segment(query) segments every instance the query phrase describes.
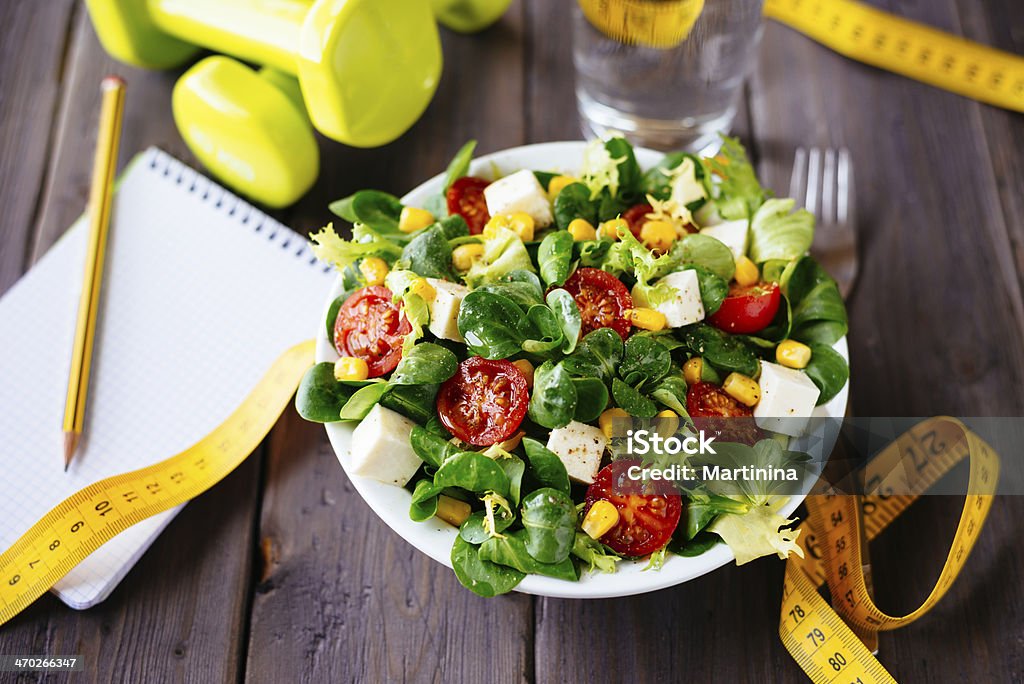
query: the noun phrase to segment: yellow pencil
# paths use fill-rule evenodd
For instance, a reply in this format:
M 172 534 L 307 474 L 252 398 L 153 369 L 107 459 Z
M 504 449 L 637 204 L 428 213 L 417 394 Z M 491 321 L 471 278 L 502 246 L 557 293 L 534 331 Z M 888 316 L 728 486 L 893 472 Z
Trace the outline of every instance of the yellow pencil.
M 66 472 L 76 450 L 82 433 L 104 264 L 111 209 L 113 184 L 117 160 L 124 105 L 125 82 L 120 78 L 108 75 L 101 83 L 102 101 L 89 204 L 89 232 L 83 283 L 78 312 L 63 424 L 64 442 L 64 467 Z

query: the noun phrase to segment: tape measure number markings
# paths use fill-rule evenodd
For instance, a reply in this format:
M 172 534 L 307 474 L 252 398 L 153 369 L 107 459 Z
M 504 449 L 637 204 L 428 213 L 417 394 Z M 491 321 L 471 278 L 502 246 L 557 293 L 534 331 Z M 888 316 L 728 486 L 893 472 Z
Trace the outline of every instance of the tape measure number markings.
M 240 405 L 225 421 L 192 447 L 164 461 L 139 470 L 114 476 L 84 488 L 55 507 L 0 556 L 0 626 L 34 601 L 92 552 L 127 528 L 149 517 L 189 501 L 213 486 L 238 466 L 261 442 L 290 402 L 302 376 L 314 360 L 314 342 L 308 341 L 291 348 L 275 361 L 272 367 Z

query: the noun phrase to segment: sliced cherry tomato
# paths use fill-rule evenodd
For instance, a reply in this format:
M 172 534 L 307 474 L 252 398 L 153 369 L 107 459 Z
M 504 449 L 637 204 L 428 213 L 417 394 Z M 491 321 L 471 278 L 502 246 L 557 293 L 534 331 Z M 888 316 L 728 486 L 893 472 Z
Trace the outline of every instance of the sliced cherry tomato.
M 334 329 L 334 345 L 339 354 L 361 358 L 367 362 L 369 369 L 369 377 L 378 377 L 393 371 L 401 358 L 403 338 L 411 331 L 411 325 L 401 311 L 401 303 L 394 303 L 392 292 L 384 286 L 372 286 L 359 289 L 347 299 L 339 310 Z
M 640 239 L 641 230 L 644 224 L 647 220 L 646 215 L 654 211 L 652 205 L 645 203 L 635 205 L 622 214 L 622 218 L 626 221 L 632 234 L 638 239 Z
M 632 326 L 627 318 L 627 311 L 633 307 L 633 300 L 626 286 L 613 275 L 596 268 L 580 268 L 565 282 L 564 287 L 573 297 L 580 311 L 582 319 L 581 337 L 598 328 L 607 327 L 611 328 L 625 340 Z
M 613 504 L 619 512 L 619 522 L 599 540 L 623 556 L 642 557 L 663 548 L 670 540 L 680 520 L 682 509 L 681 497 L 677 494 L 660 493 L 653 491 L 652 483 L 630 478 L 628 474 L 630 467 L 642 465 L 640 460 L 618 460 L 603 468 L 588 489 L 585 498 L 587 511 L 597 500 L 604 500 Z
M 707 382 L 698 382 L 690 387 L 687 392 L 686 409 L 693 419 L 696 427 L 708 434 L 713 434 L 723 442 L 737 442 L 753 445 L 763 437 L 763 433 L 757 426 L 753 418 L 752 409 L 740 403 L 715 384 Z
M 472 235 L 481 234 L 490 217 L 483 191 L 491 182 L 478 177 L 466 176 L 454 181 L 447 191 L 446 200 L 449 213 L 460 215 L 466 222 Z
M 442 385 L 437 397 L 437 409 L 441 421 L 452 434 L 461 440 L 477 446 L 487 446 L 506 440 L 514 434 L 521 424 L 526 413 L 529 400 L 527 381 L 521 371 L 513 364 L 505 360 L 489 360 L 478 357 L 471 357 L 460 364 L 457 373 Z
M 734 284 L 717 312 L 709 317 L 708 322 L 723 331 L 739 334 L 751 334 L 761 331 L 770 324 L 778 311 L 781 301 L 780 287 L 775 283 L 759 283 L 755 285 L 745 287 Z

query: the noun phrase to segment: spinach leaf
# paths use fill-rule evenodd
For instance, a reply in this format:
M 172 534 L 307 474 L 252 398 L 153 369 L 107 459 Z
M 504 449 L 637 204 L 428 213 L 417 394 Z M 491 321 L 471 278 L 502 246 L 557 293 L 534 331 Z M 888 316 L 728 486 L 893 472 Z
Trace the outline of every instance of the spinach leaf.
M 463 299 L 458 316 L 458 327 L 472 353 L 488 359 L 497 359 L 506 358 L 520 352 L 524 341 L 533 337 L 535 331 L 517 303 L 506 296 L 483 290 L 474 290 Z
M 618 370 L 620 377 L 629 385 L 636 387 L 652 385 L 666 375 L 671 367 L 671 353 L 661 344 L 650 337 L 634 336 L 628 339 L 624 346 L 624 353 L 621 365 Z
M 407 268 L 420 276 L 451 280 L 457 280 L 451 268 L 452 260 L 452 251 L 442 229 L 438 224 L 424 230 L 409 242 L 403 250 L 401 260 L 407 263 Z
M 490 562 L 480 557 L 479 548 L 467 542 L 461 537 L 457 537 L 452 547 L 451 560 L 456 575 L 462 585 L 480 596 L 491 597 L 509 592 L 525 578 L 525 573 L 506 566 Z
M 444 489 L 436 485 L 428 479 L 424 479 L 417 482 L 412 497 L 409 514 L 411 519 L 417 522 L 423 522 L 433 517 L 437 513 L 438 500 L 438 496 Z
M 334 329 L 337 319 L 338 313 L 351 292 L 346 291 L 337 297 L 330 305 L 325 321 L 327 332 L 327 336 L 329 340 L 334 340 Z
M 535 370 L 533 393 L 529 405 L 528 413 L 531 420 L 538 425 L 552 429 L 565 426 L 573 419 L 577 402 L 576 389 L 569 374 L 560 363 L 556 364 L 548 360 Z
M 611 194 L 609 188 L 604 188 L 601 193 L 598 199 L 598 209 L 597 216 L 598 222 L 602 222 L 616 218 L 627 211 L 631 203 Z M 633 199 L 636 195 L 628 195 Z
M 663 379 L 651 392 L 651 397 L 674 411 L 680 416 L 684 417 L 689 416 L 686 407 L 687 383 L 683 378 L 678 376 L 670 376 Z
M 352 203 L 355 195 L 351 195 L 330 203 L 327 209 L 337 216 L 350 223 L 355 223 L 358 219 L 353 210 Z
M 816 343 L 830 346 L 847 333 L 848 327 L 846 310 L 834 280 L 811 257 L 804 257 L 797 262 L 784 286 L 784 292 L 789 299 L 792 310 L 792 329 L 790 335 L 793 339 L 807 343 Z
M 417 426 L 412 429 L 410 437 L 410 444 L 414 452 L 428 465 L 438 468 L 449 458 L 462 451 L 442 437 L 433 433 L 427 428 Z
M 546 300 L 547 305 L 554 314 L 561 331 L 563 340 L 562 347 L 562 352 L 568 354 L 574 351 L 579 340 L 582 324 L 581 314 L 574 298 L 565 289 L 555 289 L 548 293 Z
M 334 363 L 325 362 L 314 365 L 306 371 L 298 388 L 295 399 L 296 409 L 300 416 L 309 421 L 323 423 L 335 422 L 339 420 L 340 411 L 351 395 L 351 389 L 335 380 L 333 369 Z
M 665 155 L 659 163 L 643 174 L 641 185 L 643 194 L 652 196 L 659 200 L 664 201 L 670 198 L 672 191 L 669 172 L 679 166 L 687 157 L 694 163 L 694 177 L 699 181 L 703 180 L 704 174 L 704 168 L 699 158 L 691 154 L 680 152 L 672 152 Z
M 830 346 L 814 343 L 810 345 L 812 352 L 812 357 L 804 371 L 821 391 L 817 404 L 822 406 L 836 396 L 845 385 L 849 377 L 849 368 L 845 359 Z
M 365 386 L 356 391 L 348 400 L 340 411 L 340 420 L 362 420 L 391 388 L 387 382 L 377 382 Z
M 556 173 L 541 171 L 533 171 L 534 175 L 544 190 L 548 192 L 551 180 L 561 174 Z
M 591 200 L 589 188 L 582 183 L 574 183 L 563 188 L 554 201 L 553 212 L 557 227 L 562 230 L 567 230 L 569 223 L 578 218 L 585 219 L 593 225 L 598 224 L 598 205 Z
M 685 540 L 694 539 L 714 518 L 723 513 L 738 514 L 745 514 L 749 509 L 749 504 L 729 497 L 715 494 L 697 493 L 691 493 L 686 510 L 687 518 L 680 528 L 685 530 Z
M 396 237 L 403 235 L 398 229 L 399 219 L 403 206 L 398 198 L 388 193 L 374 190 L 361 190 L 350 196 L 334 202 L 329 205 L 330 211 L 347 221 L 354 223 L 361 223 L 381 233 L 396 233 Z
M 704 361 L 723 371 L 734 371 L 750 377 L 756 376 L 759 366 L 757 356 L 739 337 L 730 335 L 702 322 L 682 329 L 683 339 L 690 351 L 703 357 Z
M 513 506 L 517 506 L 521 499 L 521 495 L 522 479 L 525 472 L 525 462 L 517 456 L 506 452 L 505 454 L 495 460 L 495 461 L 504 472 L 509 481 L 509 500 Z
M 484 541 L 480 548 L 479 555 L 481 559 L 502 565 L 507 566 L 528 574 L 538 574 L 575 582 L 578 578 L 575 566 L 568 556 L 558 563 L 544 563 L 537 560 L 528 552 L 527 545 L 529 541 L 527 530 L 518 530 L 500 537 L 493 537 Z
M 384 394 L 380 400 L 381 405 L 392 410 L 396 411 L 420 424 L 424 424 L 436 415 L 436 396 L 439 389 L 439 384 L 425 384 L 421 385 L 391 385 L 389 391 Z
M 481 544 L 491 537 L 486 528 L 484 523 L 486 516 L 484 511 L 478 511 L 471 514 L 469 518 L 460 526 L 459 537 L 472 544 Z M 494 531 L 500 534 L 512 524 L 515 519 L 513 515 L 508 514 L 504 508 L 499 507 L 494 514 Z
M 701 555 L 720 543 L 724 543 L 718 535 L 707 531 L 701 531 L 689 540 L 683 540 L 673 537 L 668 547 L 671 552 L 682 557 L 695 557 Z
M 618 174 L 618 196 L 622 198 L 624 202 L 630 203 L 639 198 L 642 188 L 642 175 L 640 167 L 636 160 L 632 145 L 624 137 L 614 136 L 605 141 L 605 148 L 613 160 L 619 160 L 617 164 Z
M 449 216 L 446 197 L 443 193 L 437 193 L 428 197 L 424 204 L 423 208 L 431 213 L 435 217 L 440 219 Z
M 733 277 L 735 270 L 735 259 L 730 249 L 722 242 L 708 235 L 695 233 L 686 235 L 675 243 L 670 253 L 677 257 L 682 264 L 704 267 L 728 283 Z
M 706 316 L 710 316 L 718 311 L 728 294 L 729 287 L 727 281 L 703 266 L 692 265 L 689 267 L 697 273 L 700 293 Z
M 427 342 L 423 342 L 414 346 L 408 353 L 404 355 L 395 370 L 389 382 L 393 385 L 413 385 L 438 384 L 443 382 L 454 375 L 458 367 L 458 360 L 453 352 L 439 345 Z
M 470 234 L 468 226 L 462 216 L 456 214 L 449 216 L 443 217 L 438 220 L 437 224 L 445 238 L 450 241 L 460 238 L 468 237 Z
M 474 292 L 489 292 L 509 298 L 525 310 L 528 310 L 531 306 L 543 304 L 542 291 L 538 288 L 534 288 L 531 283 L 516 281 L 506 281 L 502 280 L 484 284 L 475 289 Z
M 602 381 L 597 378 L 586 377 L 584 378 L 574 378 L 572 381 L 575 386 L 577 398 L 577 403 L 573 419 L 580 422 L 588 423 L 596 420 L 608 405 L 609 395 L 608 389 Z
M 459 487 L 475 493 L 492 491 L 506 498 L 509 496 L 509 481 L 501 467 L 488 457 L 476 452 L 460 451 L 447 458 L 438 469 L 434 476 L 434 484 L 443 487 Z
M 554 312 L 545 305 L 536 305 L 529 308 L 526 315 L 535 333 L 535 338 L 526 340 L 522 343 L 522 349 L 528 353 L 537 354 L 545 354 L 562 347 L 564 337 L 560 323 Z
M 578 377 L 596 377 L 607 383 L 616 375 L 618 367 L 622 361 L 623 351 L 623 343 L 621 337 L 613 330 L 609 328 L 599 328 L 584 336 L 575 351 L 562 362 L 566 370 L 572 375 Z
M 567 495 L 570 493 L 570 484 L 565 466 L 557 455 L 552 452 L 539 442 L 530 438 L 524 438 L 522 442 L 534 476 L 545 488 L 552 488 L 562 492 Z
M 525 546 L 530 556 L 543 563 L 559 563 L 567 558 L 574 543 L 577 519 L 575 506 L 571 498 L 563 492 L 553 488 L 541 488 L 524 497 L 521 509 L 521 519 L 527 535 Z
M 447 167 L 444 178 L 443 187 L 444 193 L 458 179 L 467 175 L 472 158 L 477 142 L 476 140 L 469 140 L 460 148 Z
M 538 249 L 538 261 L 540 276 L 547 286 L 562 285 L 569 275 L 573 253 L 574 240 L 572 235 L 567 231 L 558 230 L 550 233 L 542 240 Z
M 653 418 L 657 413 L 657 408 L 653 401 L 644 396 L 637 390 L 618 378 L 614 378 L 612 382 L 612 395 L 617 405 L 631 415 L 640 418 Z
M 609 250 L 615 242 L 609 239 L 597 239 L 599 240 L 583 241 L 574 243 L 574 257 L 579 260 L 580 267 L 600 267 L 604 261 Z

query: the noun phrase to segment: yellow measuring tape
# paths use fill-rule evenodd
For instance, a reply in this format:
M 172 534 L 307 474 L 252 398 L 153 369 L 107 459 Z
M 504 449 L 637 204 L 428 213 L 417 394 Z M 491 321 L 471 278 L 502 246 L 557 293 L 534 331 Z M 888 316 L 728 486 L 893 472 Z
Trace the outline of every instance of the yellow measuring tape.
M 191 500 L 217 483 L 238 466 L 258 446 L 288 405 L 304 373 L 314 362 L 314 341 L 307 341 L 292 348 L 279 357 L 241 405 L 221 424 L 199 442 L 177 455 L 148 467 L 97 482 L 71 496 L 48 513 L 0 556 L 0 625 L 8 621 L 49 589 L 87 556 L 119 533 L 142 520 Z
M 847 57 L 974 99 L 1024 113 L 1024 57 L 997 50 L 899 17 L 852 0 L 765 0 L 764 15 L 783 23 Z M 672 47 L 686 39 L 704 7 L 704 0 L 578 0 L 587 19 L 607 35 L 620 41 L 661 48 Z

